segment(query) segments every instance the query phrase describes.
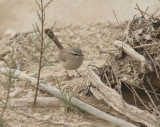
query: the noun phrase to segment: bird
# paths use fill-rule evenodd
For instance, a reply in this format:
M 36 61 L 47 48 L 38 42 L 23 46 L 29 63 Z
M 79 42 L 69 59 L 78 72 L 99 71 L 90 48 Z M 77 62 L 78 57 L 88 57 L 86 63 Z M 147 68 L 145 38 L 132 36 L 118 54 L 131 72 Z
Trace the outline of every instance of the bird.
M 78 74 L 80 78 L 81 76 L 77 69 L 82 65 L 83 61 L 83 57 L 84 57 L 83 53 L 81 49 L 77 47 L 70 47 L 64 48 L 59 41 L 55 35 L 52 31 L 51 29 L 45 29 L 45 33 L 55 44 L 60 50 L 59 57 L 59 59 L 62 65 L 65 69 L 66 73 L 66 77 L 67 79 L 71 79 L 71 78 L 68 73 L 67 70 L 76 70 L 76 71 Z

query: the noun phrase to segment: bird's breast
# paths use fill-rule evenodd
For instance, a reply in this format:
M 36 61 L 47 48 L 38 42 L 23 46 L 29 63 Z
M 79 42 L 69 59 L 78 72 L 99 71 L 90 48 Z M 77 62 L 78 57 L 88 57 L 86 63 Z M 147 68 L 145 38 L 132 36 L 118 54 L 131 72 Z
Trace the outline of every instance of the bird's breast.
M 83 62 L 83 56 L 72 56 L 68 57 L 64 60 L 60 60 L 63 67 L 68 70 L 75 70 L 79 68 Z

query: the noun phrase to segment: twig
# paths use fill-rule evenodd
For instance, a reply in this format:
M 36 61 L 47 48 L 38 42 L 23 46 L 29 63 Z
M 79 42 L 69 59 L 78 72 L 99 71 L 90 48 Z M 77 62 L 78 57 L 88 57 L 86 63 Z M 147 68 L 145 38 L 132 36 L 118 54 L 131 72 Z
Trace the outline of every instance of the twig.
M 159 94 L 155 92 L 155 93 L 149 90 L 146 90 L 150 93 L 152 93 L 158 95 L 156 96 L 160 96 L 160 94 Z M 142 90 L 144 89 L 136 85 L 133 87 L 136 87 Z
M 118 25 L 120 25 L 115 12 L 113 8 L 113 12 L 116 19 Z
M 104 75 L 106 79 L 108 85 L 111 87 L 111 85 L 109 81 L 108 77 L 104 71 Z
M 137 92 L 136 91 L 133 86 L 132 87 L 131 85 L 132 89 L 139 100 L 148 111 L 149 111 L 151 110 L 147 107 L 139 96 Z
M 147 81 L 151 88 L 157 100 L 159 100 L 154 88 L 153 87 L 147 75 L 146 77 Z M 147 91 L 148 91 L 148 90 L 147 89 Z
M 2 109 L 2 111 L 0 117 L 0 124 L 2 124 L 3 118 L 4 113 L 7 107 L 8 101 L 9 101 L 11 88 L 13 84 L 14 72 L 15 71 L 9 68 L 8 71 L 6 68 L 4 75 L 6 76 L 7 80 L 5 85 L 7 85 L 3 87 L 7 90 L 7 95 L 5 99 L 5 102 L 3 103 L 4 105 Z M 13 58 L 12 56 L 11 58 Z
M 151 18 L 153 17 L 147 13 L 145 13 L 145 12 L 141 10 L 141 12 L 142 12 L 147 15 Z M 140 10 L 136 8 L 134 8 L 137 10 Z
M 160 43 L 154 43 L 150 44 L 142 44 L 138 46 L 135 46 L 133 47 L 134 49 L 147 47 L 158 45 L 160 45 Z
M 136 4 L 136 5 L 142 16 L 142 18 L 146 19 L 145 18 L 143 12 L 142 12 L 137 3 Z
M 10 88 L 8 88 L 7 93 L 6 99 L 4 100 L 6 100 L 3 108 L 0 116 L 0 123 L 1 125 L 3 118 L 2 120 L 3 116 L 3 115 L 7 107 L 8 102 L 9 100 Z
M 87 66 L 96 67 L 94 68 L 98 69 L 100 68 L 95 65 L 88 64 L 90 65 Z
M 131 21 L 128 21 L 127 27 L 124 33 L 126 37 L 126 41 L 127 40 L 129 39 L 129 35 L 128 37 L 130 28 Z
M 156 67 L 156 65 L 154 61 L 148 51 L 144 48 L 145 51 L 148 56 L 151 60 L 155 69 L 155 71 L 158 79 L 159 77 L 160 79 L 159 73 Z
M 158 110 L 152 98 L 148 92 L 143 84 L 142 83 L 142 87 L 143 87 L 145 92 L 148 96 L 151 102 L 154 107 L 154 110 L 155 108 L 158 113 Z
M 42 67 L 42 60 L 43 54 L 44 50 L 43 52 L 44 38 L 43 34 L 44 28 L 43 29 L 44 25 L 44 13 L 43 0 L 41 0 L 40 4 L 41 4 L 40 8 L 41 6 L 40 10 L 41 8 L 41 43 L 40 52 L 39 65 L 38 72 L 37 83 L 36 87 L 37 85 L 35 93 L 34 106 L 36 105 L 37 93 L 38 93 L 39 85 L 40 76 Z
M 157 114 L 160 115 L 160 113 L 157 106 L 155 104 L 151 96 L 148 92 L 143 84 L 142 83 L 142 87 L 143 87 L 145 92 L 148 96 L 152 104 L 152 106 L 149 102 L 151 108 L 152 108 L 155 113 L 156 113 L 154 114 L 157 119 L 157 125 L 159 125 L 160 123 L 159 118 L 156 116 L 158 115 L 155 115 Z
M 159 10 L 159 7 L 152 16 L 153 18 L 155 15 Z
M 72 104 L 89 113 L 95 116 L 97 116 L 97 117 L 110 122 L 120 126 L 122 127 L 126 126 L 131 127 L 136 127 L 136 126 L 123 120 L 110 115 L 90 105 L 85 103 L 78 99 L 74 97 L 72 97 L 71 99 L 70 97 Z M 62 96 L 60 90 L 52 86 L 44 84 L 45 83 L 40 83 L 39 85 L 39 89 L 52 95 L 53 95 L 58 98 L 62 98 Z M 35 86 L 36 80 L 34 77 L 30 77 L 30 76 L 20 71 L 16 70 L 15 71 L 15 77 L 19 78 L 19 79 L 23 80 L 27 81 L 26 80 L 30 81 L 31 85 Z M 0 73 L 4 74 L 8 69 L 6 68 L 0 68 Z M 152 118 L 150 118 L 150 121 L 152 121 Z M 150 127 L 152 127 L 151 125 Z M 154 126 L 154 123 L 153 124 Z
M 144 13 L 144 17 L 147 12 L 148 10 L 148 7 L 147 7 Z
M 113 73 L 114 77 L 115 75 L 116 81 L 116 82 L 119 88 L 118 89 L 118 93 L 119 91 L 122 96 L 121 87 L 121 83 L 118 78 L 114 69 L 114 68 L 110 62 L 109 63 L 112 69 Z
M 137 103 L 136 98 L 135 96 L 137 95 L 135 95 L 133 90 L 130 90 L 132 89 L 128 86 L 129 85 L 124 82 L 125 86 L 132 92 L 134 99 L 136 107 L 137 107 Z

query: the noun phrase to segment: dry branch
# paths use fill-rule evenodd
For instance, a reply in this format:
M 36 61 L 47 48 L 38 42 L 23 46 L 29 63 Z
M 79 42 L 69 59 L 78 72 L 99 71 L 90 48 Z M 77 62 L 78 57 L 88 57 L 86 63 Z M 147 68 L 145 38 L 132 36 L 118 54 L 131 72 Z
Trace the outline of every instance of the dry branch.
M 125 52 L 126 53 L 137 60 L 141 62 L 143 63 L 141 64 L 146 64 L 146 60 L 145 57 L 137 53 L 130 45 L 126 44 L 121 41 L 116 40 L 116 42 L 115 40 L 113 44 L 117 47 L 122 48 L 123 48 L 123 49 Z
M 145 44 L 139 45 L 140 46 L 135 46 L 133 47 L 134 49 L 147 47 L 153 46 L 160 45 L 159 41 L 158 43 Z
M 48 107 L 52 106 L 53 107 L 57 107 L 63 104 L 62 101 L 61 101 L 58 99 L 54 97 L 41 97 L 37 98 L 36 108 L 37 107 Z M 34 98 L 19 98 L 17 99 L 13 99 L 9 100 L 7 107 L 8 106 L 20 107 L 25 106 L 32 106 L 33 104 Z M 0 109 L 2 106 L 2 102 L 0 102 Z M 5 100 L 1 100 L 4 102 L 5 102 Z
M 72 96 L 71 101 L 74 105 L 87 112 L 95 116 L 97 116 L 97 117 L 110 122 L 116 125 L 123 127 L 125 126 L 126 127 L 136 127 L 136 126 L 123 120 L 110 115 L 106 113 L 101 111 L 102 110 L 97 109 L 94 107 L 88 104 L 87 104 L 80 100 L 74 97 L 73 98 Z M 62 98 L 60 90 L 52 86 L 41 83 L 39 85 L 39 89 L 52 95 L 53 95 L 58 98 Z M 17 70 L 13 70 L 15 75 L 15 77 L 16 77 L 22 80 L 28 80 L 35 88 L 36 84 L 36 80 L 35 78 L 28 75 L 22 72 Z M 0 73 L 4 74 L 4 72 L 5 74 L 7 70 L 8 72 L 8 68 L 0 68 Z
M 97 48 L 98 49 L 100 54 L 107 53 L 115 53 L 117 50 L 117 48 L 100 48 L 98 45 Z
M 136 52 L 130 45 L 126 44 L 121 41 L 116 40 L 116 41 L 113 42 L 114 46 L 118 47 L 119 48 L 123 48 L 124 52 L 128 54 L 128 55 L 132 57 L 136 60 L 140 61 L 141 63 L 143 73 L 145 70 L 146 61 L 145 57 Z
M 136 122 L 139 122 L 147 126 L 148 127 L 156 127 L 157 125 L 157 121 L 155 117 L 156 116 L 154 116 L 148 112 L 137 108 L 137 107 L 130 105 L 125 102 L 120 94 L 113 89 L 104 84 L 96 74 L 88 67 L 88 71 L 90 75 L 90 78 L 92 83 L 96 88 L 99 92 L 98 91 L 98 95 L 97 92 L 93 92 L 94 95 L 95 97 L 103 99 L 104 101 L 116 111 L 124 115 L 132 120 Z

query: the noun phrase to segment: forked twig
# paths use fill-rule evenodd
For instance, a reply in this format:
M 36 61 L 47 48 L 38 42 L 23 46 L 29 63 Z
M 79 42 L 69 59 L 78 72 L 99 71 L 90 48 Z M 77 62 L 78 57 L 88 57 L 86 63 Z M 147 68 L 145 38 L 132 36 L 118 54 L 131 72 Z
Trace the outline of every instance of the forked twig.
M 152 16 L 145 12 L 141 10 L 141 12 L 145 13 L 143 15 L 145 14 L 151 18 L 152 18 Z M 136 8 L 134 8 L 137 10 L 140 10 Z
M 148 10 L 148 7 L 147 7 L 144 13 L 144 17 L 147 12 Z
M 143 19 L 144 18 L 145 19 L 143 12 L 143 10 L 142 12 L 138 5 L 136 2 L 137 9 L 140 11 L 141 14 Z

